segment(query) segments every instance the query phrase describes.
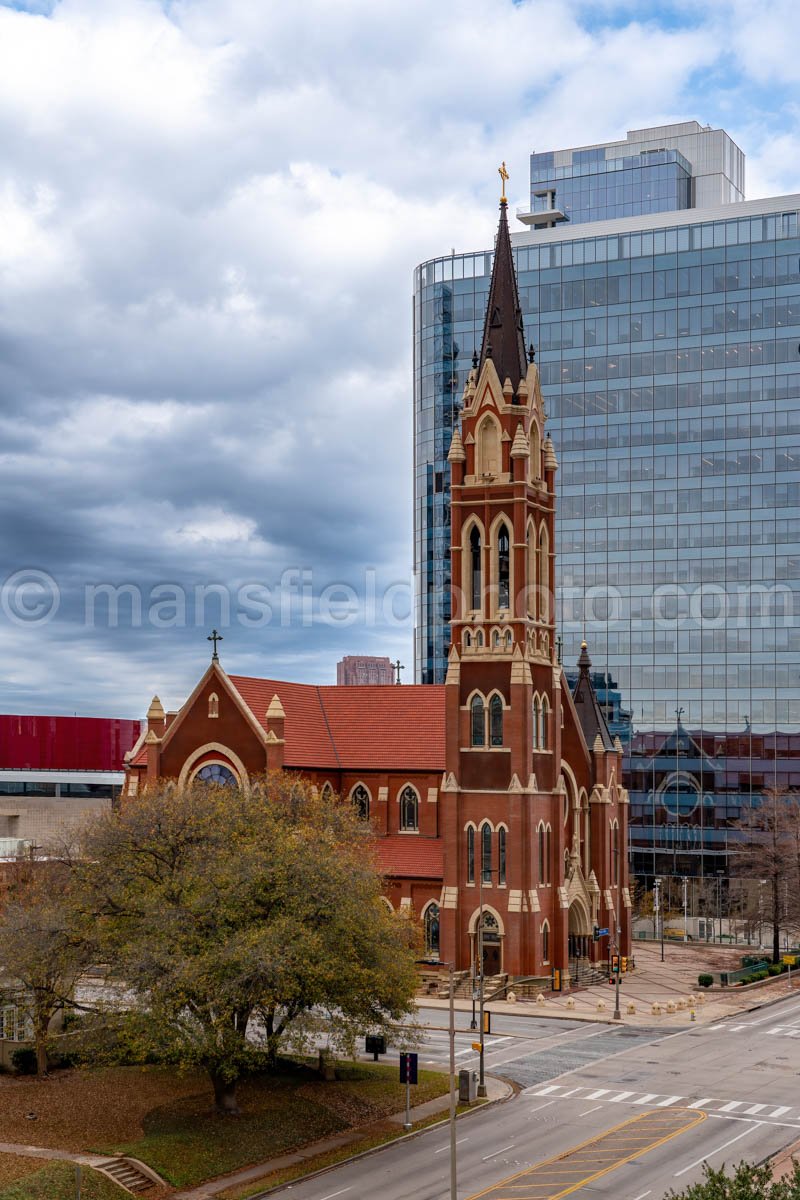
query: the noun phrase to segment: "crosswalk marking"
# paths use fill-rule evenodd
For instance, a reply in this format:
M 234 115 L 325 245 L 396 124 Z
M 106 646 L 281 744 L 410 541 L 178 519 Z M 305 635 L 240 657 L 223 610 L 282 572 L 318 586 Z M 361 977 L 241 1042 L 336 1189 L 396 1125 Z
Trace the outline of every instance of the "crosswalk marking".
M 687 1108 L 702 1109 L 713 1115 L 727 1116 L 731 1119 L 744 1119 L 758 1115 L 763 1121 L 776 1121 L 792 1113 L 791 1121 L 800 1122 L 800 1108 L 747 1100 L 726 1100 L 720 1097 L 704 1097 L 696 1099 L 675 1094 L 669 1095 L 654 1093 L 636 1093 L 628 1090 L 616 1091 L 610 1088 L 595 1088 L 588 1085 L 568 1087 L 564 1084 L 534 1085 L 525 1090 L 524 1094 L 537 1097 L 548 1097 L 561 1100 L 576 1099 L 583 1101 L 595 1101 L 665 1109 L 680 1105 Z

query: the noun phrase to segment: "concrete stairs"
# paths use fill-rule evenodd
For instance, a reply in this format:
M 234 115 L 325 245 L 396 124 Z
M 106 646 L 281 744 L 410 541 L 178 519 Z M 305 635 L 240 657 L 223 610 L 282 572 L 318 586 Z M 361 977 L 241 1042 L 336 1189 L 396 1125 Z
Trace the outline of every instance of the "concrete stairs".
M 583 959 L 570 963 L 570 982 L 572 987 L 588 987 L 607 982 L 608 976 L 607 972 L 599 969 Z
M 158 1185 L 163 1185 L 164 1181 L 150 1168 L 136 1160 L 120 1156 L 103 1160 L 94 1164 L 95 1169 L 106 1175 L 121 1187 L 130 1193 L 136 1195 L 142 1194 Z

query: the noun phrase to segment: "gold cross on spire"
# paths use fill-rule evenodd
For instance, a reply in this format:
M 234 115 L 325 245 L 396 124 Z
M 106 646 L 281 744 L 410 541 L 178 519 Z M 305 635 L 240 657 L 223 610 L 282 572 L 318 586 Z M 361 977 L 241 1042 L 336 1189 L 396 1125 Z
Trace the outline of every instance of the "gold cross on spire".
M 502 189 L 501 198 L 504 202 L 506 200 L 505 187 L 506 182 L 509 178 L 509 174 L 506 167 L 505 161 L 504 160 L 498 170 L 498 172 L 501 178 L 502 184 Z

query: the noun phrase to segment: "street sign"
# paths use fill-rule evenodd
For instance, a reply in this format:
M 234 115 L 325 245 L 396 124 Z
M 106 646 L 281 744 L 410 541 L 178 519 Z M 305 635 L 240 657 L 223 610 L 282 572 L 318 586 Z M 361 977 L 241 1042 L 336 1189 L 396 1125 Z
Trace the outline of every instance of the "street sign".
M 416 1085 L 418 1081 L 418 1054 L 409 1052 L 400 1054 L 400 1082 L 403 1083 Z
M 797 956 L 793 954 L 784 954 L 782 957 L 782 963 L 789 965 L 796 965 L 797 961 Z
M 479 1042 L 473 1042 L 472 1045 L 472 1049 L 477 1052 L 481 1052 L 481 1043 Z
M 597 937 L 609 936 L 609 928 L 605 928 L 598 928 L 597 933 Z
M 366 1035 L 365 1044 L 366 1053 L 373 1054 L 374 1061 L 378 1061 L 378 1055 L 386 1053 L 386 1041 L 384 1035 Z

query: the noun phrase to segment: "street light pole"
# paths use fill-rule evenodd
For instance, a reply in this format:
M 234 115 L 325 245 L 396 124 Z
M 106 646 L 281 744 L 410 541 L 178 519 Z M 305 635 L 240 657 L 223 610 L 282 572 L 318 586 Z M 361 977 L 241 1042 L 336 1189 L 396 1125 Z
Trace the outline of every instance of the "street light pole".
M 687 927 L 688 921 L 688 902 L 687 893 L 688 879 L 685 875 L 682 880 L 683 886 L 683 907 L 684 925 L 683 940 L 685 944 L 688 940 L 688 931 Z
M 454 995 L 454 970 L 452 962 L 449 966 L 449 1055 L 450 1077 L 450 1112 L 449 1117 L 450 1139 L 450 1200 L 457 1200 L 456 1124 L 455 1060 L 455 1018 Z
M 484 1098 L 486 1094 L 484 1064 L 485 1044 L 484 1025 L 484 941 L 483 886 L 483 876 L 484 872 L 483 857 L 483 851 L 481 846 L 481 860 L 479 880 L 479 927 L 478 931 L 479 977 L 480 990 L 479 995 L 479 1018 L 480 1022 L 479 1039 L 480 1044 L 478 1096 Z

